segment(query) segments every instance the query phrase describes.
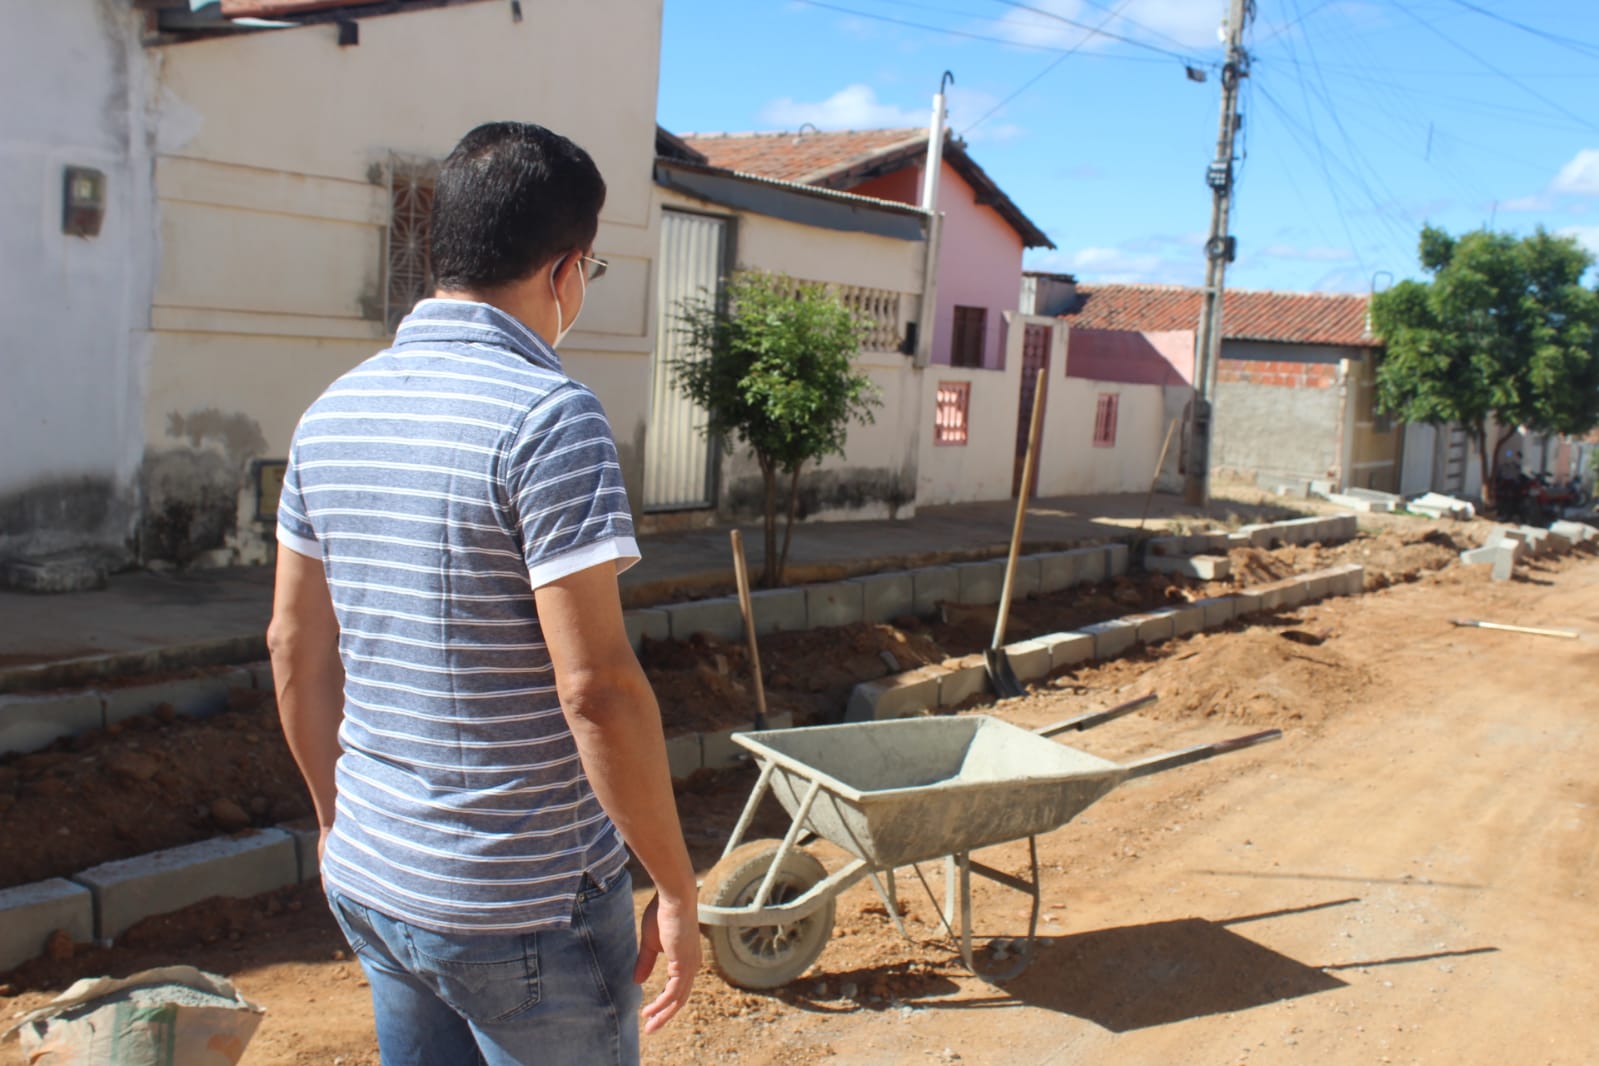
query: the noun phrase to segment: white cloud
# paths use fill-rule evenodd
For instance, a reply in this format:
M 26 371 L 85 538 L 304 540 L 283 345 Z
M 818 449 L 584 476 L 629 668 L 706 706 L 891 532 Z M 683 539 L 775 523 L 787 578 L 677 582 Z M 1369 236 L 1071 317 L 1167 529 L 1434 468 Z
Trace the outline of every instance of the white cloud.
M 1103 26 L 1104 31 L 1169 47 L 1173 40 L 1192 49 L 1214 48 L 1218 43 L 1218 31 L 1226 6 L 1219 0 L 1133 0 L 1117 9 L 1119 16 L 1106 21 L 1104 11 L 1081 0 L 1033 0 L 1029 5 L 1049 14 L 1017 9 L 1011 11 L 998 22 L 1001 33 L 1018 44 L 1050 48 L 1078 48 L 1089 28 Z M 1080 47 L 1095 49 L 1114 43 L 1105 36 L 1096 35 Z
M 1028 258 L 1027 269 L 1072 273 L 1085 283 L 1146 283 L 1196 285 L 1203 279 L 1203 259 L 1193 255 L 1170 256 L 1157 251 L 1137 251 L 1130 245 L 1151 246 L 1148 239 L 1117 246 L 1084 248 L 1068 252 L 1055 252 Z
M 1599 149 L 1582 149 L 1557 173 L 1551 187 L 1554 191 L 1582 195 L 1599 195 Z
M 1497 209 L 1508 212 L 1530 212 L 1539 213 L 1553 210 L 1555 206 L 1553 197 L 1547 193 L 1540 193 L 1525 196 L 1515 197 L 1497 203 Z
M 1263 247 L 1255 254 L 1260 258 L 1315 262 L 1342 262 L 1352 260 L 1355 254 L 1348 249 L 1329 246 L 1302 246 L 1280 243 Z
M 853 84 L 818 102 L 804 102 L 785 97 L 770 101 L 760 112 L 761 122 L 785 128 L 796 128 L 808 122 L 823 130 L 870 129 L 922 126 L 927 123 L 931 109 L 931 97 L 926 113 L 919 109 L 908 109 L 877 100 L 875 89 L 865 84 Z
M 1557 231 L 1558 235 L 1574 238 L 1589 251 L 1599 256 L 1599 225 L 1566 226 Z

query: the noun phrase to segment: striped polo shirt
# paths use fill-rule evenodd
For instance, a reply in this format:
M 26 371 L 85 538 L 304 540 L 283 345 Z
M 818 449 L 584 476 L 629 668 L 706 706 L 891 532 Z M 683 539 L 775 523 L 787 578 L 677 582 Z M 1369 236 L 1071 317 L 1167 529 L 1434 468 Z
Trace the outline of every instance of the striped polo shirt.
M 567 926 L 585 872 L 604 883 L 626 863 L 624 844 L 588 784 L 561 708 L 532 590 L 599 563 L 630 566 L 639 556 L 611 429 L 593 392 L 566 376 L 553 349 L 520 322 L 487 304 L 427 299 L 402 322 L 393 345 L 338 379 L 305 413 L 294 435 L 278 514 L 280 545 L 323 562 L 338 621 L 346 675 L 336 816 L 322 868 L 325 886 L 391 917 L 442 932 L 522 931 Z

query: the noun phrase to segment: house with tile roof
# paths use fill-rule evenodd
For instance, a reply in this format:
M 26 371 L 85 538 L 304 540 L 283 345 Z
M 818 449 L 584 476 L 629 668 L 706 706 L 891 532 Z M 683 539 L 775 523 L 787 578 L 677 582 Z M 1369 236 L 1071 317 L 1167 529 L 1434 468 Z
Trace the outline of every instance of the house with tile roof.
M 665 219 L 660 259 L 662 292 L 683 290 L 677 276 L 698 269 L 701 288 L 710 288 L 717 264 L 778 270 L 833 286 L 876 326 L 858 362 L 879 386 L 885 405 L 873 426 L 851 428 L 844 459 L 829 461 L 802 479 L 802 512 L 817 518 L 908 515 L 916 506 L 1008 498 L 1020 492 L 1028 423 L 1038 371 L 1046 370 L 1042 457 L 1029 493 L 1052 496 L 1146 489 L 1175 396 L 1178 408 L 1191 390 L 1186 384 L 1122 384 L 1064 380 L 1066 330 L 1055 320 L 1022 314 L 1018 305 L 1023 248 L 1053 245 L 953 138 L 944 147 L 938 205 L 942 221 L 934 314 L 924 314 L 926 271 L 904 272 L 906 250 L 925 259 L 927 214 L 918 206 L 927 151 L 925 129 L 865 131 L 658 135 L 656 173 Z M 699 473 L 705 464 L 687 435 L 693 411 L 662 409 L 651 423 L 646 455 L 646 506 L 713 508 L 718 519 L 746 517 L 757 501 L 758 477 L 748 457 L 733 455 L 722 462 L 720 491 Z M 933 329 L 926 362 L 916 359 L 928 320 Z M 668 352 L 671 333 L 663 322 L 657 347 Z M 920 242 L 895 254 L 893 240 Z
M 1055 248 L 1051 240 L 976 162 L 961 139 L 949 135 L 943 148 L 937 210 L 943 217 L 937 266 L 937 303 L 931 323 L 919 323 L 919 330 L 932 329 L 930 361 L 934 364 L 992 369 L 1002 367 L 1005 356 L 1005 315 L 1018 309 L 1022 254 L 1027 247 Z M 841 191 L 868 198 L 914 206 L 919 203 L 928 152 L 928 133 L 925 127 L 860 131 L 816 131 L 681 135 L 681 140 L 713 166 L 794 184 Z
M 1261 484 L 1304 486 L 1312 481 L 1398 492 L 1401 487 L 1404 431 L 1376 409 L 1375 367 L 1383 345 L 1369 330 L 1365 295 L 1230 290 L 1224 295 L 1222 347 L 1215 386 L 1212 461 L 1216 469 L 1260 480 Z M 1172 286 L 1124 284 L 1080 285 L 1054 290 L 1053 304 L 1045 309 L 1071 325 L 1067 374 L 1135 381 L 1194 379 L 1194 343 L 1203 299 L 1200 289 Z

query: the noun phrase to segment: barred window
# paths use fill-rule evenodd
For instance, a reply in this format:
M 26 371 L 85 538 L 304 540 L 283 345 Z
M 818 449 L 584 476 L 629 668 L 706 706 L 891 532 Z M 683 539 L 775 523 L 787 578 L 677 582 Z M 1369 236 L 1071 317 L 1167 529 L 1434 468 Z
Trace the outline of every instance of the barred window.
M 939 382 L 936 394 L 934 437 L 934 445 L 966 445 L 968 441 L 968 427 L 969 403 L 971 386 L 969 382 Z
M 1118 403 L 1119 397 L 1114 394 L 1099 394 L 1098 399 L 1094 426 L 1093 447 L 1114 447 L 1116 442 Z
M 434 161 L 391 156 L 388 167 L 390 215 L 386 239 L 385 325 L 392 332 L 417 302 L 431 295 L 434 287 L 429 264 L 429 227 L 438 164 Z
M 956 306 L 954 310 L 953 330 L 951 339 L 950 358 L 951 366 L 981 368 L 984 364 L 984 346 L 986 331 L 986 308 L 980 307 Z

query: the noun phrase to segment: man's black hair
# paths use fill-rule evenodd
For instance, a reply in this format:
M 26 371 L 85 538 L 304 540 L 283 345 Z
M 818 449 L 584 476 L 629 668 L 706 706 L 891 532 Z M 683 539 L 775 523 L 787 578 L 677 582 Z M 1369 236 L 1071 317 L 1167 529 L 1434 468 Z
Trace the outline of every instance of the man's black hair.
M 524 279 L 562 254 L 591 249 L 606 193 L 605 183 L 589 154 L 568 139 L 536 124 L 499 122 L 482 125 L 467 134 L 444 161 L 436 182 L 431 216 L 430 261 L 436 286 L 444 290 L 483 290 Z

